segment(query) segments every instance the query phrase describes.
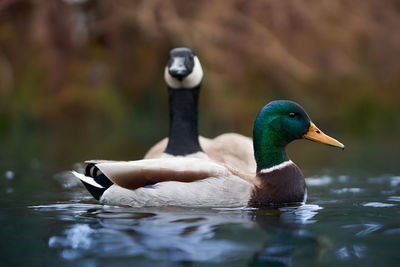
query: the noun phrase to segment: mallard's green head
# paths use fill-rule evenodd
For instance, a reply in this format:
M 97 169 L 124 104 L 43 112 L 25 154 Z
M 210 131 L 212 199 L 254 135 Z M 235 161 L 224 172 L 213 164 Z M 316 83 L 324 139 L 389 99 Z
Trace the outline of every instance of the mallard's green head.
M 258 170 L 272 167 L 288 160 L 285 150 L 287 144 L 297 139 L 303 138 L 338 147 L 344 148 L 344 145 L 323 133 L 312 123 L 308 115 L 301 106 L 291 101 L 280 100 L 271 102 L 264 107 L 259 113 L 254 124 L 253 137 L 255 156 L 257 162 Z

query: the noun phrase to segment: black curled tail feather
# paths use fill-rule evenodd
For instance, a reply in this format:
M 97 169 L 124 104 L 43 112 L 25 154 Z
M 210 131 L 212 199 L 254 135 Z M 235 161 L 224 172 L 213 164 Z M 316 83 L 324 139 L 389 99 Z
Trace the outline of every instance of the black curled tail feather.
M 85 187 L 89 192 L 96 200 L 100 200 L 101 197 L 106 190 L 113 184 L 98 168 L 94 163 L 90 163 L 86 166 L 85 171 L 85 176 L 92 177 L 95 182 L 104 187 L 102 188 L 96 187 L 81 180 L 81 181 Z
M 87 165 L 85 169 L 85 176 L 94 177 L 95 177 L 98 171 L 98 169 L 94 163 L 91 163 L 87 164 Z

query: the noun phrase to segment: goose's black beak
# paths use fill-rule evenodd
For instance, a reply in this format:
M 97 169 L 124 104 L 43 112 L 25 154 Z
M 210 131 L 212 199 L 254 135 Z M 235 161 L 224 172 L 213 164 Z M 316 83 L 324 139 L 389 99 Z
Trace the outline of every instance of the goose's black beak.
M 190 74 L 191 70 L 189 70 L 186 66 L 184 57 L 175 57 L 177 58 L 172 58 L 169 64 L 168 69 L 169 74 L 173 77 L 179 79 L 177 80 L 182 80 L 182 79 Z
M 179 80 L 181 80 L 189 74 L 188 70 L 185 68 L 169 68 L 169 70 L 168 70 L 170 75 L 175 78 Z

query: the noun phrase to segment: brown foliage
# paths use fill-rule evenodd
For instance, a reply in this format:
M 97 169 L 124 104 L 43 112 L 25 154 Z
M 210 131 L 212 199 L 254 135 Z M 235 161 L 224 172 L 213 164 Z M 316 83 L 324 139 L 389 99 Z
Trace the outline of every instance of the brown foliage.
M 261 105 L 275 98 L 290 98 L 304 103 L 315 111 L 327 106 L 336 111 L 326 117 L 340 116 L 354 110 L 352 102 L 357 96 L 372 95 L 379 101 L 398 107 L 400 76 L 400 15 L 400 6 L 396 0 L 322 1 L 318 0 L 286 1 L 239 0 L 225 1 L 144 0 L 140 1 L 122 0 L 85 1 L 71 0 L 2 0 L 0 6 L 0 95 L 22 99 L 21 94 L 28 94 L 33 103 L 28 104 L 38 115 L 51 112 L 57 117 L 67 109 L 96 111 L 106 98 L 100 97 L 118 89 L 116 93 L 124 101 L 128 97 L 128 103 L 135 103 L 149 88 L 163 87 L 162 73 L 169 49 L 175 46 L 187 46 L 193 48 L 199 55 L 206 72 L 205 81 L 206 95 L 204 101 L 209 108 L 210 124 L 236 119 L 230 127 L 248 130 L 255 114 Z

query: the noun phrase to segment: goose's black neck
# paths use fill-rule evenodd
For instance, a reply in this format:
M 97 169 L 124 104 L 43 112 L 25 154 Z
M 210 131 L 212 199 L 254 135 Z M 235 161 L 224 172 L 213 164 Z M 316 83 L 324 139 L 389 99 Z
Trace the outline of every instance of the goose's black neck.
M 199 143 L 198 132 L 198 100 L 200 85 L 199 85 L 191 89 L 176 89 L 168 88 L 169 96 L 170 118 L 169 140 L 165 151 L 164 152 L 175 156 L 180 155 L 185 155 L 203 151 Z

